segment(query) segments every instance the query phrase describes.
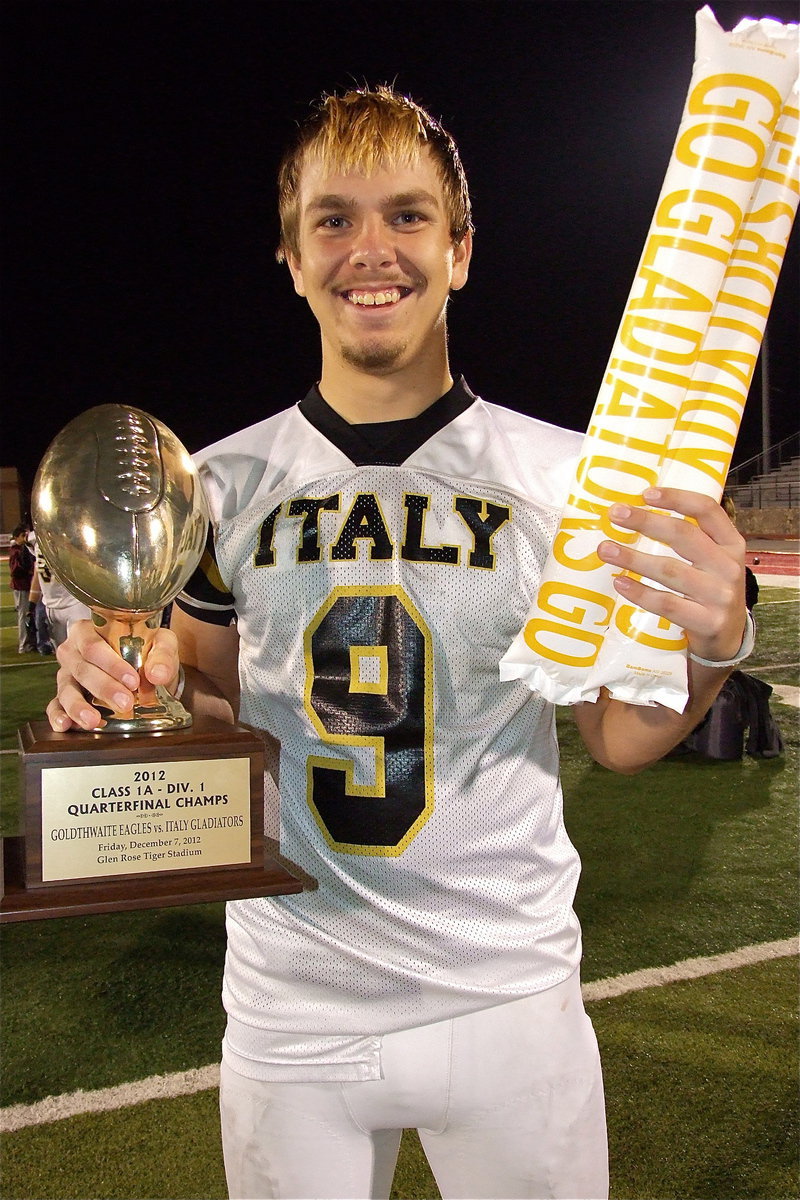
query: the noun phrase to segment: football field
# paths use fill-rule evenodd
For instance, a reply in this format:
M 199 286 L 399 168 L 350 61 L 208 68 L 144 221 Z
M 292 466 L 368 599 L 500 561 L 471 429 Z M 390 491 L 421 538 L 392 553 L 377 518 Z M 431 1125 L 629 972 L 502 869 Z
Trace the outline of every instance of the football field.
M 780 758 L 717 763 L 686 755 L 671 757 L 633 779 L 615 776 L 590 761 L 577 739 L 568 712 L 558 713 L 567 826 L 584 862 L 577 907 L 584 931 L 583 991 L 604 1054 L 613 1200 L 794 1200 L 799 1194 L 797 997 L 799 720 L 798 592 L 794 578 L 761 577 L 757 649 L 746 670 L 773 685 L 772 709 L 786 745 Z M 2 932 L 2 1200 L 215 1200 L 226 1196 L 217 1123 L 216 1067 L 224 1022 L 219 996 L 225 937 L 222 905 L 198 906 L 4 925 Z M 4 563 L 0 639 L 2 832 L 19 832 L 16 727 L 40 715 L 54 685 L 54 661 L 18 653 Z M 439 1196 L 414 1134 L 406 1133 L 392 1195 L 402 1200 Z

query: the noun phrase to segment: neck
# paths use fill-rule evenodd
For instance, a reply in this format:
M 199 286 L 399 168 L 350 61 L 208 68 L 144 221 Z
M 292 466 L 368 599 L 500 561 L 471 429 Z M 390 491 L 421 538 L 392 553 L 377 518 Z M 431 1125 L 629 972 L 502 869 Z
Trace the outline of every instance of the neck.
M 417 362 L 384 372 L 375 373 L 359 369 L 337 357 L 326 355 L 323 345 L 323 367 L 319 387 L 324 400 L 349 424 L 361 424 L 413 418 L 428 408 L 450 389 L 453 384 L 446 353 L 435 362 Z

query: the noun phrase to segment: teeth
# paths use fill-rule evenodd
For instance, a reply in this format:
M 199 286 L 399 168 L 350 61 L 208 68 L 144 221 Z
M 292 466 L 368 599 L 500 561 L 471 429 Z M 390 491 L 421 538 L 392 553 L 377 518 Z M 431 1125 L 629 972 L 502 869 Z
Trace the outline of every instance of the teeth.
M 374 293 L 370 292 L 365 292 L 361 293 L 353 291 L 347 293 L 347 299 L 352 303 L 356 305 L 367 306 L 380 306 L 392 303 L 397 303 L 400 299 L 400 290 L 395 288 Z

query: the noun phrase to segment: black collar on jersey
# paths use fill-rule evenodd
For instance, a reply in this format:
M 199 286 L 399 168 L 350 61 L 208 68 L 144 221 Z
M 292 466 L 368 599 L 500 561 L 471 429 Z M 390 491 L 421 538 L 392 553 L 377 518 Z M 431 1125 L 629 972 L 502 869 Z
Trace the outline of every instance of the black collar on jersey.
M 461 376 L 442 397 L 414 418 L 362 424 L 349 424 L 324 400 L 316 384 L 299 404 L 300 411 L 307 420 L 357 466 L 374 465 L 400 465 L 431 437 L 472 405 L 476 399 Z

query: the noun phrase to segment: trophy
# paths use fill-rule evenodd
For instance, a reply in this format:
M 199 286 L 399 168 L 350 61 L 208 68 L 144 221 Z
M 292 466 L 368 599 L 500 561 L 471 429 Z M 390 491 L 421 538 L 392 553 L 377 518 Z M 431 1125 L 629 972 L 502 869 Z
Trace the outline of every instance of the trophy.
M 140 675 L 132 712 L 114 712 L 94 698 L 105 720 L 97 731 L 54 732 L 46 721 L 30 721 L 19 733 L 22 790 L 25 804 L 25 836 L 4 839 L 5 892 L 0 900 L 0 921 L 32 919 L 301 891 L 300 880 L 266 851 L 264 833 L 264 739 L 256 731 L 206 716 L 195 718 L 163 687 L 149 684 L 143 670 L 164 610 L 183 588 L 203 556 L 210 518 L 196 467 L 177 437 L 156 418 L 136 408 L 110 403 L 83 412 L 59 433 L 44 455 L 34 482 L 32 516 L 40 549 L 54 576 L 91 609 L 97 631 Z
M 202 557 L 209 515 L 195 464 L 174 434 L 152 416 L 121 404 L 102 404 L 73 419 L 50 444 L 37 471 L 31 503 L 37 542 L 51 571 L 71 593 L 90 607 L 99 633 L 139 674 L 140 682 L 132 714 L 114 713 L 95 700 L 105 719 L 101 730 L 111 733 L 146 733 L 190 727 L 192 715 L 162 687 L 147 683 L 142 669 L 164 609 L 175 599 Z
M 185 448 L 164 424 L 140 410 L 114 403 L 87 410 L 68 424 L 49 446 L 39 467 L 33 487 L 32 516 L 39 547 L 52 572 L 67 589 L 90 608 L 101 636 L 139 673 L 140 683 L 132 714 L 116 714 L 94 699 L 106 722 L 100 729 L 108 733 L 148 733 L 191 726 L 191 714 L 161 686 L 154 687 L 146 681 L 142 669 L 164 609 L 179 593 L 203 557 L 209 515 L 195 465 Z

